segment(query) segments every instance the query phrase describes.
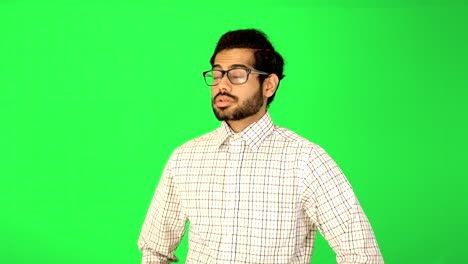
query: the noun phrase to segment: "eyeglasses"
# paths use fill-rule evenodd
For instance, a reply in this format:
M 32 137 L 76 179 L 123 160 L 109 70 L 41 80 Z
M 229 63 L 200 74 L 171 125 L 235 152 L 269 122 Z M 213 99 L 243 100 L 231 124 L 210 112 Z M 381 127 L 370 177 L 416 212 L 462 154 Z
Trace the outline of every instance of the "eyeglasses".
M 253 73 L 263 75 L 269 75 L 268 73 L 247 68 L 233 68 L 225 71 L 223 70 L 211 70 L 203 72 L 203 74 L 205 81 L 208 86 L 214 86 L 219 84 L 226 73 L 230 82 L 235 85 L 238 85 L 246 83 L 250 74 Z

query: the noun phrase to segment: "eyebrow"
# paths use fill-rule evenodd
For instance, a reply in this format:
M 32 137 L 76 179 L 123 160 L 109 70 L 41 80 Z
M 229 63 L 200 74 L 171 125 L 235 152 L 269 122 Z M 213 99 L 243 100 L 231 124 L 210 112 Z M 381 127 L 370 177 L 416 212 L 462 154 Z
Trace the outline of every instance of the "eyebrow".
M 237 68 L 249 68 L 249 67 L 243 64 L 233 64 L 229 66 L 228 69 Z M 217 64 L 216 64 L 211 68 L 220 68 L 222 69 L 221 65 Z

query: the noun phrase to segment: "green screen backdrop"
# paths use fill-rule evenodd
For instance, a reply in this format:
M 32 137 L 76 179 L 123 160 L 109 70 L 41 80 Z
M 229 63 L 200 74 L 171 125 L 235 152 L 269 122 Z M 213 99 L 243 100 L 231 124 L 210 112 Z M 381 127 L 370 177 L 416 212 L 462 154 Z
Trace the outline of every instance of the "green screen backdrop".
M 141 255 L 136 244 L 144 218 L 165 163 L 174 149 L 189 140 L 213 130 L 219 126 L 211 111 L 209 88 L 204 85 L 201 72 L 210 68 L 209 60 L 219 36 L 228 30 L 254 27 L 265 31 L 286 61 L 285 77 L 269 110 L 276 124 L 289 128 L 325 148 L 345 172 L 372 224 L 386 263 L 468 263 L 465 252 L 467 237 L 467 165 L 468 5 L 461 1 L 211 1 L 26 1 L 2 0 L 0 6 L 0 262 L 11 264 L 139 263 Z M 324 239 L 319 236 L 311 263 L 336 263 L 334 254 Z M 186 236 L 177 251 L 177 256 L 184 262 L 187 249 Z

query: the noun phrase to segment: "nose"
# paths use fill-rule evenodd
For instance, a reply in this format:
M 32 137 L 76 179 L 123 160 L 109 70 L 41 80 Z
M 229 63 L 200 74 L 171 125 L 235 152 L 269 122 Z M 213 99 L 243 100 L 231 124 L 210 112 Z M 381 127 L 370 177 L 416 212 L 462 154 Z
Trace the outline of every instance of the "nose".
M 215 87 L 221 92 L 221 91 L 229 93 L 232 89 L 232 85 L 228 78 L 227 74 L 223 74 L 225 75 L 221 78 L 220 84 L 219 82 Z

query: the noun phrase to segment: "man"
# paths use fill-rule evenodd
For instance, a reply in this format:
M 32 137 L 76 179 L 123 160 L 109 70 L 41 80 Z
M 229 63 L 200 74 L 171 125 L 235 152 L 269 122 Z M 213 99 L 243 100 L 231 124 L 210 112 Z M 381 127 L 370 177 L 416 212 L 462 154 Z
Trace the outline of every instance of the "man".
M 189 236 L 189 248 L 186 263 L 266 263 L 270 264 L 291 263 L 310 263 L 317 227 L 337 254 L 337 263 L 384 263 L 370 225 L 350 185 L 336 164 L 323 149 L 291 131 L 273 124 L 267 111 L 283 76 L 283 58 L 275 50 L 264 34 L 257 30 L 250 29 L 227 32 L 221 37 L 210 61 L 213 69 L 203 73 L 207 85 L 211 86 L 213 112 L 222 123 L 219 129 L 189 142 L 175 150 L 167 164 L 146 217 L 138 243 L 143 255 L 143 263 L 169 263 L 177 260 L 174 253 L 184 233 L 186 221 L 190 221 Z

